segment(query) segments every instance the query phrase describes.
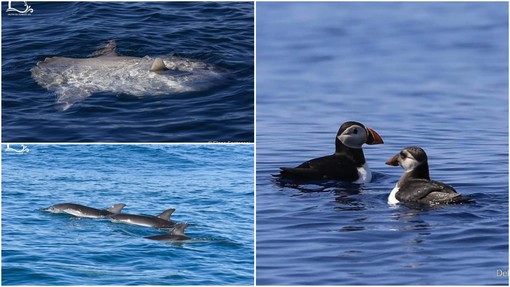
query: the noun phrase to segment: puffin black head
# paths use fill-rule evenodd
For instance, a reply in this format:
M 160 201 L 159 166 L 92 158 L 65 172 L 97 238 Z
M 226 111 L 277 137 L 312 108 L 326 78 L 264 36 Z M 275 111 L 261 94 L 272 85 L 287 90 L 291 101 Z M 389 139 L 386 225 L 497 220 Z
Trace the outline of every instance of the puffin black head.
M 422 178 L 429 179 L 428 163 L 428 159 L 426 154 L 424 150 L 419 147 L 414 146 L 410 147 L 407 147 L 403 149 L 397 154 L 390 158 L 386 163 L 387 165 L 396 166 L 401 166 L 405 172 L 411 172 L 416 171 L 416 177 Z
M 380 135 L 374 130 L 370 128 L 366 127 L 362 124 L 358 122 L 353 121 L 349 121 L 342 124 L 337 133 L 336 139 L 337 151 L 340 143 L 350 148 L 355 148 L 360 149 L 364 143 L 371 145 L 376 144 L 383 144 L 383 141 Z

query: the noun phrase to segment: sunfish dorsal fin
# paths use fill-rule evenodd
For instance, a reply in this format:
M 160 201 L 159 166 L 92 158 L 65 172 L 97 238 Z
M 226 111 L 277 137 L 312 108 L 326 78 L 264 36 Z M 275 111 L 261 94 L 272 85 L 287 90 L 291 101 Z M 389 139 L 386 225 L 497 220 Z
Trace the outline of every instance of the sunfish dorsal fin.
M 173 208 L 166 210 L 159 215 L 157 217 L 164 220 L 168 220 L 169 222 L 170 218 L 170 215 L 176 210 Z
M 112 213 L 117 214 L 121 213 L 121 211 L 126 205 L 127 204 L 119 203 L 121 204 L 116 204 L 106 210 Z
M 183 236 L 187 236 L 184 234 L 184 230 L 190 225 L 187 223 L 180 223 L 176 225 L 175 226 L 170 233 L 172 235 Z
M 151 72 L 157 72 L 161 71 L 168 70 L 165 65 L 162 59 L 160 58 L 156 58 L 153 63 L 150 69 Z
M 114 57 L 118 56 L 116 52 L 116 46 L 117 48 L 116 41 L 114 40 L 109 40 L 104 47 L 102 47 L 93 53 L 93 56 L 104 57 Z

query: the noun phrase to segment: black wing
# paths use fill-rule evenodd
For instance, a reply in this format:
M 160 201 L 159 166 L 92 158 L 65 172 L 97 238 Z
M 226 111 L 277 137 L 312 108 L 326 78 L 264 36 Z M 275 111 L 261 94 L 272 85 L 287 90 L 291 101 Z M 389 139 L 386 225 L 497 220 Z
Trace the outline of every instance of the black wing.
M 358 173 L 354 161 L 345 156 L 333 155 L 318 158 L 307 161 L 294 168 L 290 168 L 282 167 L 280 173 L 280 178 L 291 179 L 319 180 L 328 179 L 354 181 L 358 179 Z
M 408 181 L 405 185 L 400 187 L 400 190 L 405 190 L 406 192 L 397 193 L 397 199 L 400 201 L 412 202 L 416 202 L 430 204 L 435 204 L 454 203 L 462 201 L 462 196 L 452 187 L 448 185 L 441 182 L 435 181 L 431 181 L 423 179 L 415 179 Z

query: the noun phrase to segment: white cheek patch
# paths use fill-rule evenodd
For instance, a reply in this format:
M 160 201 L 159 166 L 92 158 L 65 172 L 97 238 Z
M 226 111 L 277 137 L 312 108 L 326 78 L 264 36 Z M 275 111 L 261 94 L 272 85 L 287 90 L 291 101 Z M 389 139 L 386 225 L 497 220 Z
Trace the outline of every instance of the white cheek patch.
M 354 128 L 353 126 L 349 129 L 348 129 L 338 136 L 337 135 L 337 139 L 341 141 L 342 143 L 348 147 L 353 148 L 361 148 L 361 146 L 365 143 L 367 136 L 365 129 L 358 126 L 354 127 L 358 129 L 358 133 L 354 134 L 355 133 L 349 133 L 350 130 Z
M 345 131 L 344 133 L 340 135 L 337 137 L 339 141 L 343 143 L 346 146 L 352 148 L 359 148 L 359 147 L 355 145 L 351 135 L 345 134 Z
M 406 157 L 405 159 L 400 161 L 400 164 L 402 167 L 406 172 L 409 171 L 414 170 L 420 163 L 413 158 L 411 157 Z

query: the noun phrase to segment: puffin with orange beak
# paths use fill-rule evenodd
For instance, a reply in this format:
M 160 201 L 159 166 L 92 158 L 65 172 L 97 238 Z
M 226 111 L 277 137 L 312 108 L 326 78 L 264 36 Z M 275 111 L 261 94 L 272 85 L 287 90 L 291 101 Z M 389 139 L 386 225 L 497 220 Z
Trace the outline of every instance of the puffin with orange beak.
M 399 180 L 387 199 L 389 204 L 396 204 L 400 202 L 410 202 L 429 205 L 444 204 L 466 203 L 472 201 L 468 198 L 464 197 L 460 194 L 451 186 L 441 182 L 430 180 L 428 160 L 427 155 L 422 148 L 415 146 L 411 146 L 403 149 L 398 153 L 389 159 L 386 164 L 392 166 L 399 166 L 404 169 L 404 173 Z
M 282 167 L 278 176 L 283 179 L 302 180 L 339 180 L 357 183 L 371 182 L 372 174 L 366 162 L 362 148 L 363 144 L 373 145 L 376 144 L 384 144 L 381 136 L 374 130 L 354 121 L 349 121 L 342 124 L 337 133 L 335 140 L 335 153 L 330 155 L 309 160 L 294 168 Z

